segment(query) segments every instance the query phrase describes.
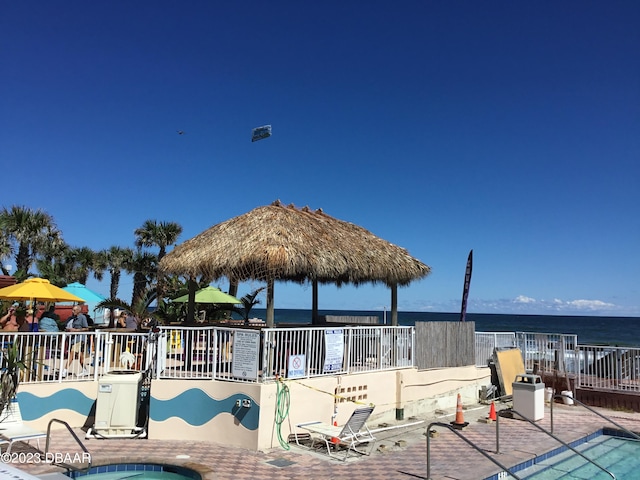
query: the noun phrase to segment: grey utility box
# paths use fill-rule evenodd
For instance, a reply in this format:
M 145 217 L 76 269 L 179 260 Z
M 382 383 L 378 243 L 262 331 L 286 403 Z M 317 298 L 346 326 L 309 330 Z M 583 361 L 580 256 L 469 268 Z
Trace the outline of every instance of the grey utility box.
M 513 391 L 513 410 L 522 416 L 532 421 L 537 421 L 544 418 L 544 399 L 545 385 L 542 381 L 541 377 L 537 375 L 524 374 L 517 375 L 512 385 Z
M 102 376 L 99 380 L 94 428 L 95 432 L 103 437 L 125 437 L 134 436 L 136 430 L 140 430 L 136 427 L 139 405 L 139 400 L 142 381 L 142 374 L 136 371 L 128 370 L 114 370 Z

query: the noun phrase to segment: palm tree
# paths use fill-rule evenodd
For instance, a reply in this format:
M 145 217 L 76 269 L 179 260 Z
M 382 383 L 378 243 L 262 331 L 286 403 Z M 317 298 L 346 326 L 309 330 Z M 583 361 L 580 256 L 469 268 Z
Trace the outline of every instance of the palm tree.
M 94 278 L 100 282 L 103 280 L 105 271 L 108 267 L 107 256 L 104 250 L 94 251 L 94 256 L 92 268 Z
M 10 271 L 6 267 L 2 260 L 6 258 L 10 258 L 13 253 L 13 247 L 6 232 L 0 229 L 0 268 L 4 275 L 9 275 Z
M 248 323 L 251 309 L 256 305 L 260 304 L 260 300 L 256 297 L 267 287 L 261 287 L 246 295 L 239 299 L 242 303 L 243 306 L 240 308 L 234 306 L 232 310 L 242 315 L 246 323 Z
M 72 248 L 62 241 L 44 246 L 35 262 L 38 271 L 41 277 L 48 279 L 51 283 L 62 288 L 69 283 L 68 280 L 73 267 L 73 260 L 70 253 Z
M 136 251 L 133 255 L 127 262 L 125 266 L 126 270 L 134 275 L 133 282 L 133 288 L 131 304 L 137 304 L 143 297 L 147 289 L 153 285 L 157 270 L 157 256 L 151 253 L 140 251 Z
M 26 207 L 13 206 L 9 209 L 3 208 L 0 214 L 0 229 L 3 233 L 3 237 L 13 246 L 15 253 L 16 278 L 21 281 L 29 277 L 29 270 L 33 264 L 39 252 L 48 244 L 62 241 L 62 235 L 56 227 L 53 218 L 41 210 L 32 210 Z M 2 249 L 6 252 L 6 246 Z
M 155 220 L 146 220 L 141 227 L 135 230 L 136 239 L 135 243 L 137 247 L 151 247 L 156 246 L 159 248 L 158 257 L 158 261 L 162 259 L 166 254 L 166 248 L 175 243 L 182 232 L 182 228 L 177 222 L 158 222 Z
M 136 229 L 134 233 L 136 237 L 135 244 L 138 248 L 158 246 L 159 250 L 157 256 L 158 263 L 166 254 L 166 248 L 171 245 L 175 244 L 182 231 L 182 226 L 175 222 L 158 222 L 155 220 L 146 220 L 140 228 Z M 158 275 L 157 282 L 157 301 L 159 306 L 163 300 L 163 283 L 162 278 Z
M 47 261 L 43 259 L 38 259 L 36 262 L 37 269 L 41 277 L 49 280 L 51 284 L 61 287 L 66 286 L 69 282 L 66 280 L 69 278 L 67 272 L 68 268 L 66 264 L 60 261 Z
M 117 246 L 112 246 L 105 252 L 107 261 L 108 268 L 110 275 L 110 298 L 117 298 L 118 294 L 119 283 L 122 271 L 130 261 L 134 254 L 132 249 L 128 248 L 124 248 Z
M 21 350 L 17 342 L 7 346 L 0 351 L 0 356 L 2 369 L 0 373 L 0 411 L 4 412 L 9 403 L 15 398 L 20 378 L 20 371 L 27 369 L 28 364 L 22 356 Z
M 76 281 L 84 285 L 86 285 L 89 274 L 94 268 L 96 257 L 96 253 L 88 247 L 79 247 L 71 250 L 71 255 L 74 260 L 73 265 L 73 281 Z
M 142 291 L 136 302 L 129 304 L 117 298 L 111 298 L 98 303 L 96 307 L 97 309 L 108 308 L 113 312 L 116 308 L 127 311 L 137 318 L 139 322 L 149 318 L 157 318 L 157 314 L 149 312 L 149 307 L 155 300 L 155 291 L 147 289 Z M 116 320 L 112 317 L 112 321 Z

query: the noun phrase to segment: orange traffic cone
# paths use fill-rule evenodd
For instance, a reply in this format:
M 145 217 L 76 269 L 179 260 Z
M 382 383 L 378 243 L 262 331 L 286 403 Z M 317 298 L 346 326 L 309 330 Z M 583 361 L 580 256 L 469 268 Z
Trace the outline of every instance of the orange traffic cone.
M 332 437 L 331 439 L 331 443 L 334 443 L 332 444 L 337 445 L 339 443 L 339 439 L 336 437 Z M 333 424 L 336 428 L 338 426 L 337 421 L 334 420 Z
M 492 402 L 490 408 L 489 416 L 489 420 L 496 421 L 497 419 L 496 411 L 495 407 L 494 402 Z
M 456 416 L 455 421 L 451 422 L 452 426 L 457 429 L 461 429 L 467 426 L 469 423 L 464 421 L 464 417 L 462 405 L 461 395 L 458 393 L 457 397 Z

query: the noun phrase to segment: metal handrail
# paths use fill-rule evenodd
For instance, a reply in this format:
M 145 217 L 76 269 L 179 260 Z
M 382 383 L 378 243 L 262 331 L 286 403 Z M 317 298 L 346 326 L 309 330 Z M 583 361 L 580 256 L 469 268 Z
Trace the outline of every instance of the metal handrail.
M 627 434 L 635 439 L 640 440 L 640 436 L 633 432 L 620 425 L 608 417 L 602 414 L 589 406 L 569 395 L 563 394 L 555 394 L 552 398 L 560 398 L 564 397 L 568 398 L 582 406 L 593 413 L 599 416 L 604 420 L 608 421 Z M 552 400 L 550 403 L 550 408 L 551 432 L 553 433 L 554 426 L 553 419 L 553 406 L 554 402 Z
M 468 439 L 452 426 L 448 424 L 440 422 L 433 422 L 428 425 L 427 430 L 427 480 L 431 480 L 430 469 L 430 435 L 429 435 L 432 426 L 439 426 L 447 428 L 454 433 L 465 442 L 503 470 L 510 474 L 515 480 L 522 480 L 517 475 L 511 472 L 508 468 L 492 457 Z
M 73 430 L 67 422 L 54 418 L 49 421 L 47 429 L 47 433 L 45 451 L 45 458 L 49 452 L 50 439 L 51 431 L 51 427 L 53 423 L 59 423 L 65 426 L 69 432 L 81 448 L 87 455 L 88 460 L 88 464 L 86 468 L 78 468 L 64 463 L 56 464 L 70 470 L 80 471 L 83 470 L 89 470 L 91 467 L 91 455 L 80 439 Z
M 498 412 L 496 418 L 496 453 L 500 453 L 499 450 L 499 420 L 503 413 L 510 412 L 517 415 L 522 419 L 528 422 L 557 441 L 570 450 L 609 475 L 615 480 L 616 478 L 614 474 L 603 467 L 593 460 L 590 459 L 550 432 L 546 430 L 531 420 L 512 408 L 505 409 Z

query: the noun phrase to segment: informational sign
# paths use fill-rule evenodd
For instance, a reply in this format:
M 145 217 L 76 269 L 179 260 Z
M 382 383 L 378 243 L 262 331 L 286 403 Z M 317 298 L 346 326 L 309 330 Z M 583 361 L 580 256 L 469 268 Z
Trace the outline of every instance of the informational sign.
M 260 333 L 257 331 L 236 331 L 233 337 L 232 370 L 232 376 L 245 379 L 256 380 L 258 373 L 259 359 Z
M 288 379 L 297 378 L 301 378 L 306 376 L 306 356 L 302 354 L 303 355 L 293 355 L 289 356 L 288 364 L 287 377 Z
M 343 366 L 344 344 L 344 334 L 343 329 L 329 329 L 325 331 L 325 357 L 323 369 L 323 373 L 328 373 L 342 370 Z

